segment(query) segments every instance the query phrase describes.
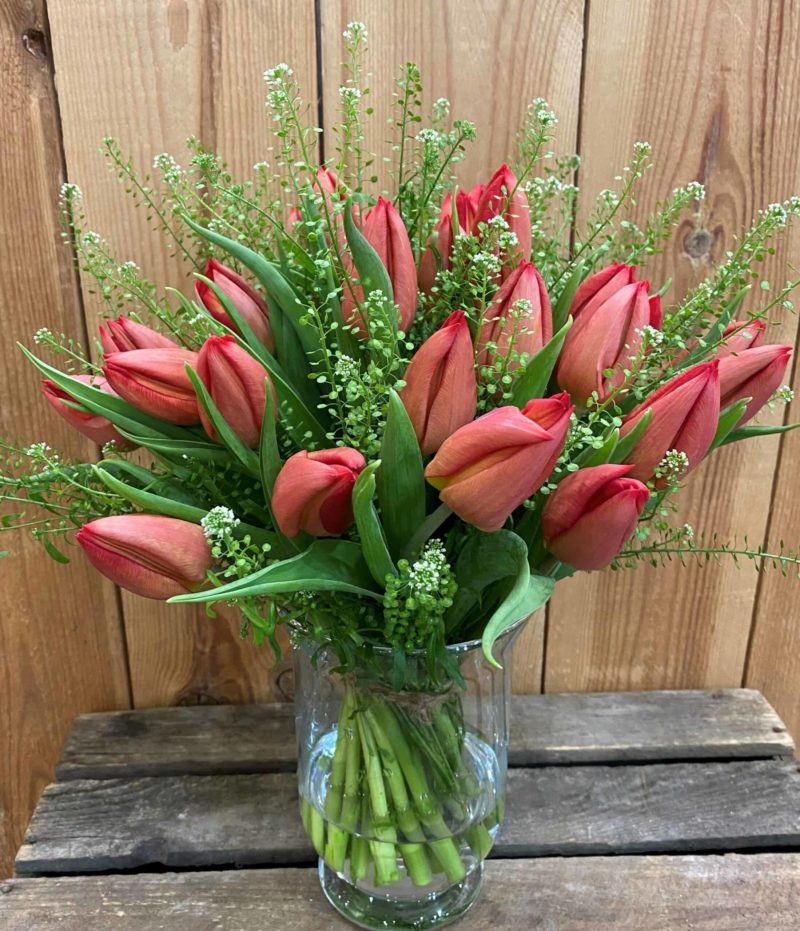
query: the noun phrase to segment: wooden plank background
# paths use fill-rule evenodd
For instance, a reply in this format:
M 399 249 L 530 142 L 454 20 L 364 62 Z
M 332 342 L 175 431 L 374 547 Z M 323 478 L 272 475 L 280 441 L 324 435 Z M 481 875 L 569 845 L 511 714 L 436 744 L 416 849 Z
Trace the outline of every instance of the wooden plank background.
M 162 151 L 178 152 L 191 133 L 224 154 L 234 171 L 244 173 L 267 152 L 269 126 L 263 104 L 262 71 L 280 61 L 290 62 L 312 102 L 321 87 L 323 125 L 329 128 L 337 107 L 341 32 L 354 18 L 367 22 L 371 51 L 371 101 L 377 111 L 367 143 L 378 149 L 389 136 L 386 120 L 394 78 L 401 63 L 414 59 L 423 69 L 426 99 L 447 96 L 455 114 L 476 120 L 480 137 L 460 169 L 465 180 L 486 176 L 507 154 L 528 101 L 544 95 L 560 115 L 558 150 L 581 153 L 580 183 L 590 197 L 609 184 L 639 138 L 653 142 L 657 164 L 644 183 L 639 209 L 646 214 L 657 197 L 694 178 L 707 185 L 707 198 L 678 230 L 666 255 L 648 270 L 655 281 L 671 273 L 678 294 L 718 262 L 732 236 L 759 207 L 800 191 L 800 128 L 795 111 L 800 89 L 800 9 L 791 2 L 744 0 L 704 4 L 675 0 L 316 0 L 0 0 L 0 38 L 4 75 L 0 90 L 0 244 L 2 348 L 0 435 L 43 438 L 77 453 L 81 445 L 37 397 L 37 379 L 13 347 L 41 325 L 82 337 L 96 325 L 97 309 L 60 244 L 56 198 L 66 178 L 82 186 L 89 223 L 161 283 L 188 288 L 186 272 L 149 231 L 143 211 L 133 212 L 97 150 L 104 135 L 112 135 L 143 169 Z M 292 694 L 287 664 L 273 668 L 272 655 L 239 641 L 234 623 L 117 594 L 78 558 L 68 567 L 50 566 L 36 547 L 20 538 L 0 570 L 0 873 L 7 872 L 34 803 L 50 775 L 68 724 L 77 713 L 99 709 L 280 699 Z M 796 619 L 797 579 L 727 565 L 584 575 L 561 586 L 550 607 L 529 626 L 514 659 L 514 688 L 521 692 L 749 686 L 763 690 L 796 735 L 800 730 L 800 627 Z M 728 536 L 797 542 L 799 433 L 726 450 L 699 471 L 683 499 L 685 520 Z M 800 235 L 794 230 L 769 262 L 764 277 L 782 284 L 787 260 L 799 261 Z M 772 338 L 795 342 L 796 322 L 791 316 Z

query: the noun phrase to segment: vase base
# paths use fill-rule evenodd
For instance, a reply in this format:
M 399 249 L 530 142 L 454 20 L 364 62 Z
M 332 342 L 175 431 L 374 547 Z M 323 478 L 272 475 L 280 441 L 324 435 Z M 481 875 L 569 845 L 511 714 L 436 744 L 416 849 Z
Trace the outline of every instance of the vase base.
M 328 867 L 324 860 L 319 860 L 319 873 L 322 889 L 328 901 L 338 912 L 353 924 L 371 931 L 420 931 L 444 927 L 462 917 L 475 901 L 480 891 L 483 877 L 483 862 L 477 862 L 462 881 L 440 891 L 415 899 L 370 893 L 354 885 Z

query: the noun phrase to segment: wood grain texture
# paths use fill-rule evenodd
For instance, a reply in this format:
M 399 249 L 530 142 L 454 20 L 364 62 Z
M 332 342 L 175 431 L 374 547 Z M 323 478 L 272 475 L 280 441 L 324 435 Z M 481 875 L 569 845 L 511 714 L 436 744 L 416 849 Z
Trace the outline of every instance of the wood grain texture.
M 665 692 L 522 696 L 512 697 L 509 762 L 513 766 L 593 762 L 791 756 L 795 746 L 777 715 L 758 692 L 747 690 L 724 690 L 716 692 Z M 191 774 L 197 775 L 289 771 L 295 769 L 296 755 L 293 706 L 283 703 L 244 706 L 188 707 L 91 714 L 77 719 L 69 735 L 56 771 L 58 780 Z
M 795 930 L 800 902 L 800 854 L 764 854 L 760 855 L 559 858 L 531 860 L 491 861 L 486 865 L 486 883 L 478 901 L 457 927 L 466 931 L 641 931 L 644 914 L 648 931 L 716 931 Z M 169 915 L 169 931 L 196 931 L 200 927 L 222 931 L 262 931 L 265 927 L 298 931 L 352 928 L 325 903 L 315 869 L 273 869 L 217 872 L 40 879 L 18 878 L 0 887 L 0 918 L 6 931 L 97 931 L 153 931 L 164 926 L 163 917 Z
M 365 149 L 378 155 L 373 168 L 381 185 L 393 190 L 394 183 L 385 160 L 395 139 L 393 95 L 400 68 L 407 61 L 418 63 L 422 73 L 424 113 L 428 113 L 432 100 L 444 96 L 450 101 L 452 118 L 468 118 L 476 123 L 477 134 L 456 174 L 467 187 L 487 178 L 501 163 L 514 157 L 516 134 L 531 100 L 544 96 L 558 114 L 560 123 L 556 149 L 559 153 L 576 151 L 583 31 L 583 0 L 519 3 L 508 0 L 443 0 L 437 3 L 417 0 L 400 4 L 389 0 L 321 0 L 323 99 L 326 159 L 335 159 L 336 138 L 331 129 L 339 115 L 339 86 L 348 76 L 340 64 L 344 56 L 342 32 L 351 20 L 367 24 L 369 48 L 367 63 L 369 93 L 368 102 L 375 111 L 366 128 Z M 533 693 L 541 691 L 545 611 L 538 611 L 514 647 L 513 686 L 516 692 Z
M 85 207 L 90 227 L 103 233 L 122 259 L 132 259 L 160 286 L 174 286 L 188 293 L 192 287 L 187 270 L 161 237 L 152 231 L 144 209 L 135 210 L 118 183 L 97 151 L 103 137 L 111 134 L 139 168 L 148 171 L 156 153 L 172 152 L 180 162 L 186 138 L 193 134 L 222 154 L 234 170 L 249 174 L 253 164 L 266 156 L 269 126 L 261 77 L 265 68 L 288 56 L 313 88 L 316 79 L 313 1 L 153 0 L 137 4 L 95 3 L 90 0 L 51 0 L 50 9 L 68 175 L 86 190 Z M 223 612 L 212 622 L 199 607 L 166 606 L 123 594 L 134 700 L 138 707 L 175 703 L 244 702 L 283 697 L 275 678 L 285 672 L 285 664 L 275 671 L 272 653 L 239 638 L 236 616 Z M 94 327 L 97 307 L 88 296 L 90 330 Z
M 50 779 L 59 748 L 74 716 L 86 711 L 128 706 L 128 683 L 121 629 L 113 588 L 91 572 L 75 549 L 71 566 L 57 566 L 24 531 L 4 538 L 0 548 L 12 552 L 0 565 L 0 875 L 6 874 L 42 786 Z M 3 337 L 0 371 L 0 435 L 25 447 L 46 437 L 51 446 L 74 456 L 92 455 L 91 447 L 69 428 L 40 397 L 40 378 L 17 350 L 17 339 L 30 345 L 33 332 L 40 326 L 71 333 L 81 329 L 80 301 L 68 251 L 61 246 L 57 200 L 63 176 L 57 109 L 43 2 L 0 2 L 0 58 L 4 64 L 0 93 L 0 253 L 4 272 L 0 294 L 0 325 Z M 2 513 L 19 510 L 10 505 Z
M 800 128 L 794 116 L 800 85 L 800 61 L 795 53 L 800 11 L 793 5 L 759 2 L 688 4 L 679 0 L 634 3 L 598 0 L 589 9 L 582 115 L 580 185 L 589 196 L 613 184 L 613 175 L 629 160 L 634 140 L 646 139 L 653 144 L 656 167 L 647 174 L 639 199 L 639 215 L 651 210 L 658 197 L 693 178 L 706 184 L 707 198 L 678 230 L 663 258 L 647 269 L 657 286 L 669 275 L 676 280 L 671 294 L 678 296 L 722 259 L 733 234 L 746 226 L 759 208 L 794 193 L 800 186 Z M 748 565 L 738 571 L 729 560 L 719 566 L 675 565 L 577 577 L 560 586 L 550 605 L 544 687 L 548 691 L 732 686 L 741 684 L 758 576 Z M 778 445 L 776 436 L 745 444 L 736 444 L 715 455 L 692 475 L 682 497 L 678 521 L 688 521 L 697 531 L 757 543 L 764 539 Z M 787 279 L 786 263 L 800 252 L 800 237 L 793 232 L 764 267 L 764 277 L 779 285 Z M 794 342 L 796 320 L 790 315 L 785 324 L 771 332 L 768 340 Z M 783 690 L 768 692 L 781 714 Z M 796 689 L 788 710 L 797 721 Z M 757 307 L 758 293 L 744 306 Z M 764 677 L 747 683 L 766 686 Z
M 508 774 L 506 815 L 492 855 L 502 857 L 571 856 L 618 853 L 716 851 L 800 846 L 800 774 L 794 762 L 762 761 L 676 763 L 620 766 L 568 766 L 511 769 Z M 89 872 L 162 866 L 175 867 L 311 863 L 315 855 L 299 818 L 296 776 L 292 772 L 245 775 L 144 777 L 67 781 L 46 787 L 14 864 L 19 875 Z

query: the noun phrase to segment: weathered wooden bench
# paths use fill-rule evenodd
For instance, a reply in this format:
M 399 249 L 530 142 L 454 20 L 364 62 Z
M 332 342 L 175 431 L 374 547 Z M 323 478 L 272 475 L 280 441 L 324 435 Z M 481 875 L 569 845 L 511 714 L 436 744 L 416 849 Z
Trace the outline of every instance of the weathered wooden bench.
M 556 931 L 745 929 L 752 931 L 800 928 L 800 777 L 792 740 L 775 712 L 758 692 L 735 690 L 515 697 L 514 701 L 506 821 L 488 865 L 483 896 L 461 925 L 464 930 L 545 929 Z M 75 722 L 57 770 L 57 781 L 44 791 L 16 860 L 16 878 L 0 884 L 0 927 L 6 931 L 158 931 L 309 931 L 347 927 L 322 899 L 314 866 L 315 858 L 300 826 L 294 773 L 295 747 L 291 705 L 176 708 L 86 715 Z

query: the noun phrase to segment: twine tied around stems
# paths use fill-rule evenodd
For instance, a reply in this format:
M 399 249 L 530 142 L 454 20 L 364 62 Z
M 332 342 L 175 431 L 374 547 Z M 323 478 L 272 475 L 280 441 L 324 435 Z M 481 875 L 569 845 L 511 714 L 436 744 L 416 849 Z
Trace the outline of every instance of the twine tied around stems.
M 356 674 L 350 673 L 341 678 L 347 687 L 352 686 L 356 692 L 375 695 L 390 703 L 395 705 L 427 724 L 432 724 L 432 713 L 434 709 L 443 705 L 459 694 L 467 691 L 451 681 L 446 688 L 438 692 L 413 691 L 409 690 L 396 690 L 387 685 L 378 682 L 366 684 L 358 680 Z

